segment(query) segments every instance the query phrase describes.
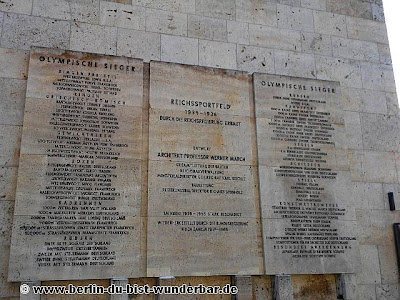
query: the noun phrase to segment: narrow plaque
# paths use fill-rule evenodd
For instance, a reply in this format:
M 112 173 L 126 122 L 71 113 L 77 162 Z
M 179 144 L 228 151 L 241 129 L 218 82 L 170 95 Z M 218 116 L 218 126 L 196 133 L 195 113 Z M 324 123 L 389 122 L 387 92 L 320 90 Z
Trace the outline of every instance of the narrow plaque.
M 9 277 L 9 281 L 84 279 L 143 276 L 140 236 L 142 229 L 140 215 L 142 175 L 142 113 L 143 91 L 143 63 L 139 60 L 59 50 L 36 48 L 31 51 L 20 162 L 12 238 Z
M 250 77 L 246 73 L 164 63 L 151 62 L 150 67 L 149 171 L 148 233 L 147 260 L 148 276 L 193 276 L 231 274 L 262 274 L 262 262 L 258 199 L 255 177 L 255 126 L 252 114 Z
M 266 274 L 311 274 L 355 272 L 358 264 L 358 243 L 356 239 L 355 213 L 351 196 L 351 182 L 345 148 L 346 144 L 339 83 L 332 82 L 263 74 L 254 74 L 254 80 L 259 168 L 265 263 Z

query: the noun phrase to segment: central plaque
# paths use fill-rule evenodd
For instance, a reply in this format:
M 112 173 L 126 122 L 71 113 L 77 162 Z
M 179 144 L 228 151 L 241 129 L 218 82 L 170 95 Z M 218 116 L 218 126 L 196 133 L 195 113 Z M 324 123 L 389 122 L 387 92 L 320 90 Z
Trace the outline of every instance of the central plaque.
M 262 261 L 257 187 L 256 183 L 255 128 L 252 112 L 252 93 L 250 77 L 246 73 L 164 63 L 152 62 L 150 66 L 149 164 L 147 276 L 199 276 L 229 274 L 262 274 Z
M 38 48 L 31 51 L 22 143 L 14 217 L 9 276 L 9 281 L 78 279 L 88 279 L 122 277 L 136 277 L 146 275 L 141 252 L 141 230 L 142 141 L 143 63 L 139 60 L 83 53 Z

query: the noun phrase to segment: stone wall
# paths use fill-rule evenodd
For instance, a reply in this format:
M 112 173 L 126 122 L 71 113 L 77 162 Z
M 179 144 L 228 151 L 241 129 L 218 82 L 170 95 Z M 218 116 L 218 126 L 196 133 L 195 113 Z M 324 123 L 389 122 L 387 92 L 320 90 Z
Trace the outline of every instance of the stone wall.
M 37 46 L 140 58 L 146 61 L 155 60 L 230 69 L 339 81 L 342 88 L 349 158 L 353 187 L 352 200 L 356 204 L 361 260 L 361 268 L 357 276 L 358 299 L 400 299 L 400 287 L 392 224 L 400 221 L 400 138 L 397 97 L 381 0 L 180 0 L 121 0 L 116 2 L 79 0 L 0 0 L 0 93 L 0 220 L 1 224 L 0 247 L 0 297 L 19 297 L 19 284 L 7 283 L 8 258 L 18 165 L 29 54 L 30 46 Z M 294 299 L 336 299 L 336 279 L 334 275 L 293 276 Z M 272 280 L 268 275 L 234 279 L 241 290 L 238 299 L 272 299 Z M 232 278 L 222 276 L 205 278 L 178 278 L 171 280 L 161 280 L 161 284 L 182 283 L 227 284 Z M 398 211 L 389 211 L 387 192 L 394 192 Z M 131 283 L 156 283 L 157 279 L 130 279 Z M 98 284 L 108 285 L 109 280 L 97 280 Z M 49 285 L 55 282 L 42 282 Z M 45 296 L 50 299 L 57 296 Z

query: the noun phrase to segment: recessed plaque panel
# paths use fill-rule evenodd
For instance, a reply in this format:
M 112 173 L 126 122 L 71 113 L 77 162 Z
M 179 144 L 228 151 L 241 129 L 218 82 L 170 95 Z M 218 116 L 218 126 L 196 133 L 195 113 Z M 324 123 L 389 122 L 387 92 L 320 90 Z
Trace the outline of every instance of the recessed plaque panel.
M 25 112 L 12 239 L 9 276 L 10 281 L 84 279 L 144 276 L 141 239 L 143 227 L 141 217 L 142 172 L 143 168 L 142 147 L 143 63 L 138 60 L 66 51 L 37 48 L 31 51 Z
M 260 188 L 264 244 L 265 266 L 266 274 L 311 274 L 356 272 L 358 264 L 358 243 L 356 239 L 355 213 L 351 195 L 351 182 L 346 155 L 346 144 L 339 83 L 332 82 L 263 74 L 254 74 L 254 81 Z
M 229 274 L 244 274 L 249 275 L 262 273 L 262 262 L 259 214 L 258 189 L 256 184 L 255 143 L 255 125 L 251 113 L 253 113 L 250 78 L 245 73 L 152 62 L 150 66 L 149 168 L 149 183 L 147 267 L 148 276 L 199 276 Z

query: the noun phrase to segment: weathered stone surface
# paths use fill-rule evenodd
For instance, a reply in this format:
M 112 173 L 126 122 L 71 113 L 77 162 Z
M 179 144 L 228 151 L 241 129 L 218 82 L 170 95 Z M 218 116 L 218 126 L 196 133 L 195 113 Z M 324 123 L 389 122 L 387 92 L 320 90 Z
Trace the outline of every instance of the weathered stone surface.
M 302 0 L 301 2 L 301 6 L 304 7 L 317 10 L 322 10 L 322 11 L 326 10 L 326 0 Z
M 384 13 L 383 4 L 381 3 L 371 3 L 372 11 L 372 19 L 375 21 L 385 22 L 385 17 Z
M 348 38 L 361 40 L 370 41 L 381 43 L 388 44 L 388 39 L 387 34 L 386 27 L 384 23 L 359 18 L 347 17 L 346 19 Z
M 238 294 L 237 292 L 236 297 L 238 299 L 248 300 L 252 300 L 253 298 L 253 284 L 251 276 L 234 276 L 234 278 L 232 278 L 232 283 L 237 286 L 238 290 Z
M 332 37 L 332 44 L 333 54 L 335 57 L 339 57 L 353 59 L 364 60 L 374 62 L 379 62 L 379 53 L 377 44 L 375 43 L 363 41 L 353 40 L 342 38 L 336 37 Z
M 384 196 L 382 188 L 382 184 L 378 183 L 373 183 L 353 182 L 352 197 L 354 199 L 355 209 L 384 209 L 385 205 Z
M 365 209 L 361 210 L 357 210 L 357 235 L 359 238 L 360 244 L 371 245 L 386 245 L 391 243 L 394 244 L 393 237 L 393 223 L 398 222 L 400 215 L 400 211 L 378 210 L 370 210 Z M 385 201 L 387 201 L 387 195 L 385 195 Z M 392 267 L 396 267 L 394 263 Z
M 198 65 L 198 52 L 199 54 L 198 45 L 198 40 L 196 39 L 176 36 L 166 35 L 161 35 L 161 61 L 180 63 L 194 65 Z
M 301 48 L 301 38 L 299 32 L 285 29 L 280 29 L 271 27 L 249 24 L 250 40 L 251 45 L 259 46 L 284 50 L 299 51 Z
M 17 172 L 18 168 L 14 167 L 1 167 L 0 170 L 0 200 L 4 200 L 6 201 L 11 200 L 15 200 L 15 194 L 17 182 Z
M 349 158 L 351 169 L 352 181 L 374 182 L 381 183 L 397 183 L 397 174 L 395 161 L 395 157 L 394 153 L 387 152 L 365 151 L 357 150 L 349 151 Z
M 116 28 L 104 26 L 82 23 L 74 22 L 71 26 L 71 36 L 70 49 L 72 50 L 89 52 L 103 54 L 116 54 L 117 30 Z
M 236 44 L 227 43 L 214 41 L 199 40 L 199 65 L 203 66 L 220 68 L 231 69 L 236 69 L 237 64 L 236 57 Z
M 304 8 L 290 6 L 278 4 L 277 9 L 278 27 L 282 28 L 312 32 L 314 31 L 313 14 L 312 10 Z
M 195 0 L 132 0 L 132 5 L 136 5 L 153 8 L 169 11 L 175 11 L 187 13 L 195 13 Z
M 1 285 L 0 292 L 0 297 L 4 299 L 19 299 L 20 295 L 20 289 L 19 291 L 20 284 L 19 282 L 13 283 L 8 282 L 8 269 L 10 249 L 9 245 L 5 245 L 1 244 L 0 247 L 0 287 Z M 10 298 L 12 297 L 17 297 L 15 298 Z
M 316 78 L 315 68 L 315 64 L 314 55 L 310 54 L 290 52 L 291 51 L 284 51 L 274 50 L 275 60 L 275 65 L 276 73 L 282 75 L 295 76 L 299 77 L 312 78 Z
M 96 24 L 99 22 L 99 8 L 100 4 L 99 0 L 62 0 L 58 1 L 48 0 L 35 0 L 33 5 L 32 14 L 38 16 L 57 19 L 65 20 L 69 20 L 89 23 Z
M 161 42 L 160 34 L 156 33 L 140 31 L 123 29 L 118 29 L 117 53 L 118 55 L 131 57 L 138 58 L 142 59 L 147 62 L 151 60 L 160 60 Z
M 236 21 L 246 22 L 250 23 L 257 24 L 272 26 L 277 26 L 277 4 L 265 1 L 255 0 L 257 1 L 237 0 L 236 3 Z
M 146 31 L 156 32 L 161 33 L 177 35 L 182 36 L 187 36 L 188 26 L 187 28 L 188 19 L 187 15 L 182 13 L 176 12 L 165 11 L 153 9 L 146 9 Z
M 363 112 L 368 113 L 387 114 L 388 110 L 387 104 L 385 100 L 386 96 L 384 92 L 363 89 L 347 88 L 342 88 L 343 106 L 344 110 Z M 397 104 L 397 98 L 396 100 L 396 106 Z
M 377 245 L 379 257 L 379 263 L 380 267 L 381 279 L 382 283 L 387 284 L 394 284 L 398 283 L 399 273 L 398 266 L 393 262 L 397 262 L 397 250 L 396 250 L 394 238 L 387 240 L 387 242 L 383 244 Z
M 145 8 L 134 6 L 114 3 L 102 1 L 100 4 L 100 24 L 103 25 L 112 26 L 131 29 L 140 30 L 145 30 Z
M 379 300 L 394 300 L 399 299 L 400 295 L 400 286 L 397 282 L 396 284 L 387 284 L 377 285 L 376 288 L 376 299 Z
M 268 300 L 272 300 L 273 298 L 273 290 L 272 285 L 271 276 L 267 276 L 263 275 L 265 276 L 252 276 L 253 288 L 253 299 L 259 300 L 263 299 Z
M 27 79 L 28 69 L 29 53 L 28 51 L 16 50 L 12 49 L 0 48 L 0 77 L 6 78 Z
M 264 48 L 244 45 L 237 45 L 237 59 L 238 69 L 251 73 L 256 72 L 269 73 L 273 73 L 275 69 L 273 50 L 268 49 Z
M 130 4 L 128 5 L 132 4 L 132 0 L 109 0 L 109 2 L 119 3 L 122 4 Z
M 0 166 L 13 167 L 18 166 L 20 149 L 21 140 L 22 132 L 22 126 L 0 125 Z
M 337 275 L 337 294 L 338 294 L 337 298 L 350 299 L 358 299 L 357 288 L 357 281 L 356 274 L 352 273 L 348 274 L 341 274 Z
M 4 297 L 19 296 L 19 283 L 15 283 L 15 284 L 7 282 L 8 269 L 9 255 L 10 251 L 11 231 L 13 216 L 14 205 L 14 201 L 0 201 L 0 297 L 3 298 Z
M 0 9 L 1 11 L 17 13 L 22 14 L 30 14 L 32 8 L 32 4 L 33 0 L 5 0 L 0 3 Z
M 360 116 L 358 112 L 354 112 L 346 111 L 344 114 L 346 132 L 347 142 L 347 147 L 350 149 L 363 149 L 362 131 L 361 124 Z
M 381 278 L 379 260 L 378 251 L 376 245 L 360 245 L 361 268 L 359 273 L 357 273 L 357 282 L 361 284 L 376 284 L 381 283 Z
M 63 21 L 48 19 L 25 15 L 8 13 L 4 15 L 3 32 L 1 40 L 1 46 L 7 48 L 13 48 L 29 50 L 31 46 L 37 46 L 55 48 L 63 48 L 61 49 L 69 48 L 70 30 L 70 26 L 67 21 Z
M 396 93 L 386 93 L 386 100 L 387 108 L 387 112 L 389 115 L 393 115 L 397 116 L 399 113 L 399 105 Z
M 271 0 L 271 2 L 275 2 L 286 5 L 295 6 L 300 6 L 301 2 L 301 0 Z
M 311 53 L 329 56 L 332 55 L 332 52 L 331 37 L 327 35 L 323 35 L 321 34 L 305 32 L 301 34 L 302 46 L 302 51 L 307 53 Z
M 248 45 L 249 43 L 249 24 L 247 23 L 231 21 L 227 21 L 227 36 L 228 42 Z
M 323 34 L 330 35 L 345 37 L 347 36 L 346 27 L 346 20 L 345 16 L 321 11 L 314 11 L 314 20 L 315 32 Z
M 145 271 L 142 267 L 142 248 L 143 224 L 141 219 L 142 175 L 142 136 L 143 62 L 133 59 L 102 56 L 91 54 L 36 48 L 31 53 L 29 76 L 25 109 L 23 141 L 15 208 L 9 274 L 9 281 L 81 279 L 142 276 Z
M 317 77 L 318 79 L 339 81 L 342 86 L 349 87 L 362 88 L 362 80 L 360 63 L 358 61 L 346 59 L 341 59 L 330 57 L 315 55 Z
M 23 121 L 24 106 L 25 102 L 26 84 L 25 80 L 12 79 L 4 78 L 0 78 L 0 111 L 4 112 L 0 115 L 0 124 L 9 125 L 22 125 Z
M 400 152 L 400 129 L 399 118 L 396 116 L 390 116 L 378 114 L 369 114 L 361 113 L 361 121 L 363 136 L 362 134 L 363 139 L 364 149 L 372 150 Z
M 249 76 L 241 72 L 228 71 L 162 63 L 151 63 L 150 71 L 149 171 L 148 233 L 147 264 L 148 276 L 196 276 L 234 274 L 262 274 L 262 258 L 260 250 L 258 209 L 254 166 L 254 123 L 251 118 L 250 85 Z M 236 246 L 231 248 L 233 242 Z
M 231 20 L 235 20 L 235 0 L 221 0 L 217 1 L 211 0 L 196 0 L 195 6 L 196 8 L 196 14 L 223 19 Z
M 71 9 L 70 2 L 67 0 L 53 1 L 55 0 L 37 0 L 33 2 L 32 15 L 50 18 L 65 20 L 71 20 Z
M 293 289 L 294 299 L 317 299 L 336 300 L 336 281 L 334 275 L 293 275 L 292 278 Z
M 393 69 L 391 65 L 362 62 L 361 65 L 361 70 L 363 83 L 363 87 L 369 89 L 388 92 L 392 92 L 392 93 L 396 92 L 396 87 L 394 77 Z
M 358 300 L 376 300 L 375 285 L 364 285 L 358 284 L 357 287 Z
M 264 243 L 265 267 L 266 274 L 314 274 L 355 272 L 358 265 L 358 244 L 355 233 L 356 223 L 354 205 L 351 200 L 352 189 L 348 165 L 338 162 L 346 159 L 339 153 L 345 153 L 347 148 L 339 83 L 273 75 L 255 74 L 254 79 L 255 107 L 256 115 L 260 188 L 260 193 Z M 318 231 L 318 243 L 315 237 Z
M 99 13 L 100 1 L 98 0 L 68 0 L 69 4 L 71 13 L 71 20 L 74 21 L 96 24 L 99 22 Z
M 385 209 L 389 210 L 390 208 L 389 202 L 388 195 L 389 192 L 393 192 L 394 196 L 395 209 L 398 210 L 400 210 L 400 184 L 394 183 L 392 184 L 383 184 L 383 197 L 384 209 Z
M 2 25 L 3 24 L 4 14 L 3 12 L 0 12 L 0 24 Z M 2 27 L 1 25 L 0 32 L 0 36 L 2 32 Z
M 225 20 L 218 19 L 200 16 L 194 15 L 188 15 L 188 35 L 191 37 L 208 40 L 227 41 L 227 21 Z
M 0 244 L 3 246 L 9 246 L 11 241 L 11 232 L 13 216 L 14 206 L 14 201 L 0 201 Z
M 373 18 L 372 17 L 372 9 L 370 4 L 368 1 L 350 0 L 345 1 L 337 0 L 327 0 L 326 7 L 327 11 L 340 14 L 369 19 Z
M 274 276 L 274 299 L 279 300 L 293 300 L 294 298 L 293 291 L 293 287 L 292 276 L 288 275 L 278 275 Z
M 385 44 L 378 44 L 378 49 L 380 57 L 380 63 L 385 64 L 392 64 L 392 62 L 390 50 L 389 45 Z

